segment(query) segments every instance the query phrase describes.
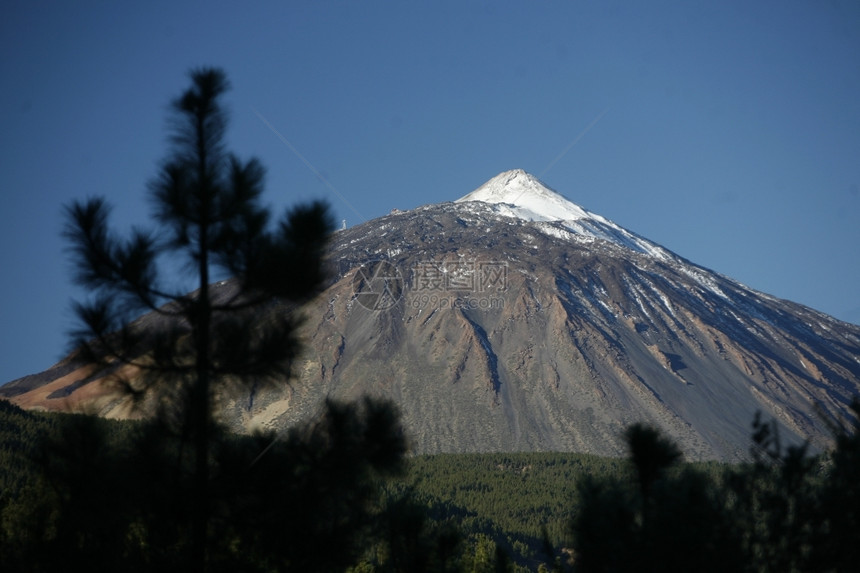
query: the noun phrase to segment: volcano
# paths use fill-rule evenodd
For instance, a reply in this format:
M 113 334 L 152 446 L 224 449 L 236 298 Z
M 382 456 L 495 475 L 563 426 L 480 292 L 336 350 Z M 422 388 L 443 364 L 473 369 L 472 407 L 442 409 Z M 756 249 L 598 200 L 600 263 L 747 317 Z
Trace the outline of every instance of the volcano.
M 295 379 L 281 389 L 223 398 L 221 416 L 238 431 L 260 427 L 282 429 L 317 415 L 325 398 L 351 399 L 370 394 L 396 401 L 415 452 L 567 451 L 624 456 L 623 429 L 635 421 L 654 425 L 676 441 L 688 459 L 740 460 L 748 455 L 752 419 L 757 411 L 778 422 L 784 441 L 826 448 L 830 442 L 829 424 L 850 418 L 850 400 L 860 393 L 860 328 L 796 303 L 769 296 L 691 262 L 665 248 L 571 202 L 523 170 L 504 172 L 456 201 L 399 211 L 334 234 L 330 249 L 331 284 L 300 311 L 307 317 L 301 331 L 307 348 L 294 366 Z M 70 358 L 45 372 L 6 384 L 0 393 L 24 407 L 60 410 L 88 409 L 114 418 L 131 415 L 126 400 L 107 391 L 104 373 Z M 212 287 L 230 289 L 230 280 Z M 279 306 L 266 312 L 288 312 Z

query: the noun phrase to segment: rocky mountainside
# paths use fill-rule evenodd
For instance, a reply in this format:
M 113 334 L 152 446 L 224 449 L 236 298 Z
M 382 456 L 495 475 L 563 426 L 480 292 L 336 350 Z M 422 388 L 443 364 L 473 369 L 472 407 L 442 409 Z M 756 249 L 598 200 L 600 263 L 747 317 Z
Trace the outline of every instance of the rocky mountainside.
M 860 328 L 797 304 L 769 296 L 683 259 L 664 248 L 570 202 L 520 169 L 502 173 L 460 200 L 389 215 L 336 233 L 331 249 L 332 284 L 304 309 L 306 351 L 296 366 L 296 379 L 285 389 L 223 400 L 224 414 L 237 428 L 284 427 L 315 415 L 325 397 L 354 398 L 368 393 L 393 398 L 400 406 L 415 452 L 564 450 L 622 455 L 622 428 L 638 420 L 655 424 L 676 439 L 689 459 L 740 459 L 747 454 L 752 419 L 757 410 L 779 422 L 785 439 L 826 447 L 829 437 L 827 422 L 849 416 L 848 404 L 860 391 Z M 69 360 L 46 372 L 5 385 L 0 392 L 25 407 L 94 410 L 112 416 L 129 416 L 127 404 L 104 390 L 103 374 Z

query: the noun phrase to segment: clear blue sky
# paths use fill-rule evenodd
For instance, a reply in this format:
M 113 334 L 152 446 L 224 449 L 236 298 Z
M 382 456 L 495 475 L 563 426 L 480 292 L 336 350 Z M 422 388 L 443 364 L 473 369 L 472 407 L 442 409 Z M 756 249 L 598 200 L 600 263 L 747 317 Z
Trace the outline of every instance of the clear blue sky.
M 694 261 L 767 293 L 800 302 L 845 320 L 860 322 L 860 6 L 856 1 L 582 2 L 373 2 L 49 2 L 5 0 L 0 17 L 0 383 L 47 368 L 64 355 L 74 288 L 60 237 L 62 206 L 73 199 L 102 194 L 115 206 L 114 221 L 119 229 L 149 222 L 145 190 L 166 150 L 165 113 L 169 101 L 187 87 L 187 70 L 204 64 L 223 67 L 232 81 L 230 147 L 242 157 L 258 156 L 268 168 L 267 200 L 278 210 L 298 200 L 324 197 L 350 225 L 400 209 L 459 198 L 502 170 L 523 167 L 575 202 Z M 269 128 L 266 121 L 296 148 L 324 181 Z

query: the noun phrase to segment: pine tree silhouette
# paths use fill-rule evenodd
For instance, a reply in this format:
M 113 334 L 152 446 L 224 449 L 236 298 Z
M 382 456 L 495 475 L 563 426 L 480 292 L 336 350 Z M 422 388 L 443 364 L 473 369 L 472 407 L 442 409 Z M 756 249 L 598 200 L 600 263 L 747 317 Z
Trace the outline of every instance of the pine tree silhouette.
M 81 326 L 72 334 L 81 357 L 111 369 L 123 389 L 136 398 L 139 407 L 156 409 L 163 425 L 180 435 L 192 451 L 189 523 L 191 533 L 190 562 L 196 570 L 205 570 L 210 516 L 210 466 L 214 431 L 213 396 L 234 387 L 286 382 L 298 344 L 295 335 L 298 318 L 284 311 L 275 321 L 259 310 L 272 305 L 295 305 L 317 292 L 324 279 L 323 252 L 334 223 L 325 204 L 317 202 L 293 208 L 272 226 L 270 212 L 261 205 L 264 169 L 256 159 L 243 161 L 225 150 L 226 115 L 220 100 L 229 87 L 224 72 L 208 68 L 192 71 L 190 87 L 173 103 L 172 150 L 150 187 L 156 231 L 136 230 L 124 240 L 109 231 L 107 203 L 99 197 L 67 207 L 68 224 L 64 233 L 71 245 L 77 282 L 91 291 L 88 301 L 74 305 Z M 191 284 L 177 286 L 176 269 L 182 267 L 193 277 Z M 210 283 L 214 275 L 232 278 L 217 290 Z

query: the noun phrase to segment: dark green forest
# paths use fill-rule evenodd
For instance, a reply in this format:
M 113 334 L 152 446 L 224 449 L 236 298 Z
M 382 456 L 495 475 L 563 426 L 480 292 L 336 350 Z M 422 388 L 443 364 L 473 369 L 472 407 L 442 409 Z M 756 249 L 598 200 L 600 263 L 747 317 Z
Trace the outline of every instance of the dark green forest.
M 213 474 L 215 507 L 211 535 L 218 539 L 209 561 L 211 570 L 266 571 L 858 571 L 860 529 L 860 440 L 855 426 L 851 432 L 835 428 L 836 448 L 827 454 L 811 455 L 802 447 L 782 448 L 775 425 L 756 419 L 751 426 L 751 460 L 748 464 L 684 463 L 673 443 L 651 428 L 633 425 L 626 435 L 631 454 L 624 460 L 572 453 L 460 454 L 374 458 L 372 434 L 392 422 L 390 410 L 367 402 L 359 410 L 333 405 L 324 421 L 282 437 L 225 435 L 219 444 L 222 467 Z M 189 540 L 175 518 L 183 503 L 178 472 L 165 471 L 178 456 L 160 437 L 144 458 L 140 452 L 154 434 L 153 422 L 110 421 L 89 416 L 27 412 L 0 400 L 0 567 L 3 571 L 124 570 L 176 569 L 175 560 Z

